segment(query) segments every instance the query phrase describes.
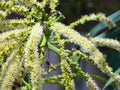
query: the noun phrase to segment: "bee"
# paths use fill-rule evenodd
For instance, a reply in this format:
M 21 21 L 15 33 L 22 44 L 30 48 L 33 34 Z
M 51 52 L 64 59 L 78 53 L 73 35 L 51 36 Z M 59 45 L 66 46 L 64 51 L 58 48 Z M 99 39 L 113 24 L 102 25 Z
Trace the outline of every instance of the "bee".
M 49 67 L 50 68 L 54 69 L 55 71 L 56 69 L 56 68 L 51 62 L 47 61 L 46 62 L 46 63 Z

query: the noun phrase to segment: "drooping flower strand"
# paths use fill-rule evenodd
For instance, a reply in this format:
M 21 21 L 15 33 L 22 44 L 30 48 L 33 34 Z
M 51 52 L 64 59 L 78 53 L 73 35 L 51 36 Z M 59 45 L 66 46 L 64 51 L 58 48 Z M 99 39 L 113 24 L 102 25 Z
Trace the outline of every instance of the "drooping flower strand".
M 66 62 L 66 59 L 72 67 L 76 69 L 77 73 L 76 72 L 75 76 L 81 76 L 85 79 L 86 83 L 90 90 L 100 90 L 96 83 L 95 82 L 91 77 L 90 75 L 82 71 L 78 64 L 77 63 L 72 61 L 73 60 L 67 57 L 69 56 L 66 56 L 64 62 L 62 65 L 61 68 L 63 65 L 66 69 L 68 66 L 65 66 L 64 65 L 64 64 L 67 65 L 65 62 Z M 82 59 L 86 59 L 94 64 L 95 64 L 93 60 L 93 59 L 86 55 L 81 52 L 80 52 L 76 50 L 77 51 L 72 51 L 74 52 L 73 55 L 77 55 L 78 56 L 79 55 Z M 64 44 L 69 42 L 69 40 L 65 41 L 67 40 L 59 40 L 61 38 L 58 36 L 59 34 L 58 35 L 56 34 L 57 35 L 56 38 L 57 40 L 58 38 L 58 44 L 59 42 L 58 46 L 60 46 L 60 49 L 64 49 Z M 65 52 L 68 52 L 72 53 L 68 50 L 63 51 L 65 50 L 63 50 L 61 53 L 62 53 L 64 52 L 64 54 L 60 56 L 63 56 L 68 54 Z M 73 73 L 71 73 L 71 76 L 74 77 Z
M 82 76 L 85 80 L 87 84 L 90 89 L 91 90 L 99 90 L 99 88 L 94 81 L 95 80 L 92 80 L 91 76 L 86 73 L 83 72 L 80 68 L 78 64 L 74 62 L 69 58 L 66 56 L 66 58 L 67 59 L 63 61 L 67 62 L 65 61 L 67 60 L 71 66 L 75 68 L 77 72 L 78 71 L 79 72 L 74 75 L 77 76 L 75 75 L 79 76 Z M 95 64 L 92 58 L 88 56 L 87 55 L 82 53 L 82 52 L 75 50 L 71 52 L 68 50 L 63 51 L 65 50 L 61 51 L 64 52 L 64 55 L 68 55 L 66 54 L 68 53 L 72 54 L 71 53 L 73 54 L 72 57 L 73 55 L 80 56 L 80 58 L 84 59 L 93 63 L 94 64 Z M 65 41 L 67 40 L 62 40 L 60 39 L 60 35 L 56 33 L 55 34 L 55 35 L 52 39 L 53 44 L 55 41 L 58 45 L 59 47 L 60 45 L 60 49 L 64 49 L 64 44 L 69 42 L 69 40 Z M 73 75 L 73 74 L 73 72 L 71 76 L 75 77 Z
M 64 83 L 65 90 L 75 90 L 75 86 L 74 79 L 72 79 L 72 73 L 69 65 L 66 61 L 66 58 L 65 60 L 62 56 L 61 58 L 62 62 L 61 60 L 61 66 L 62 72 L 64 77 L 61 82 Z
M 31 77 L 32 86 L 32 90 L 42 90 L 42 69 L 40 65 L 41 61 L 39 59 L 38 46 L 42 36 L 43 30 L 43 26 L 40 25 L 40 23 L 38 23 L 34 25 L 28 41 L 25 48 L 25 65 L 26 67 L 29 71 L 31 75 L 30 77 Z
M 24 28 L 28 26 L 31 26 L 35 24 L 35 22 L 31 20 L 32 21 L 25 19 L 21 19 L 17 20 L 11 19 L 13 20 L 0 20 L 0 31 L 5 32 L 5 31 L 19 29 Z
M 1 71 L 2 69 L 0 76 L 0 85 L 7 72 L 7 70 L 10 68 L 8 68 L 14 60 L 17 54 L 19 49 L 15 49 L 15 51 L 14 49 L 11 55 L 10 55 L 6 61 L 2 66 L 2 67 Z
M 101 46 L 109 47 L 116 50 L 120 52 L 120 42 L 116 40 L 103 38 L 99 38 L 95 37 L 97 38 L 90 38 L 91 41 L 97 46 L 103 47 Z
M 102 21 L 106 23 L 110 29 L 116 26 L 115 23 L 114 23 L 108 18 L 103 14 L 102 13 L 99 13 L 95 14 L 90 14 L 89 16 L 87 15 L 81 16 L 83 17 L 74 22 L 69 25 L 70 28 L 75 28 L 73 27 L 80 25 L 78 24 L 83 24 L 89 21 L 93 21 L 91 20 L 98 21 Z
M 9 15 L 11 12 L 15 12 L 21 15 L 24 15 L 25 16 L 29 14 L 29 9 L 27 7 L 18 5 L 15 5 L 13 1 L 10 1 L 6 2 L 0 2 L 0 9 L 8 9 L 9 10 L 8 13 Z
M 0 36 L 0 43 L 4 42 L 2 41 L 6 42 L 13 39 L 14 40 L 19 40 L 17 41 L 21 40 L 21 41 L 25 39 L 30 32 L 31 31 L 31 27 L 28 27 L 23 29 L 18 30 L 20 29 L 13 30 L 6 32 L 2 33 Z
M 0 87 L 0 90 L 11 90 L 12 84 L 15 80 L 16 77 L 17 79 L 17 76 L 21 67 L 21 60 L 20 62 L 21 56 L 20 55 L 16 55 L 13 62 L 11 62 L 7 71 L 3 79 L 2 83 Z
M 90 75 L 82 71 L 82 70 L 77 63 L 72 60 L 73 59 L 67 58 L 67 60 L 74 69 L 75 67 L 76 72 L 77 71 L 76 75 L 82 77 L 83 77 L 86 82 L 87 85 L 90 90 L 100 90 L 96 83 L 95 82 L 91 77 Z
M 113 74 L 112 70 L 105 61 L 105 60 L 101 52 L 96 48 L 94 44 L 91 43 L 88 39 L 83 36 L 79 34 L 75 31 L 73 30 L 75 29 L 72 29 L 60 23 L 54 23 L 51 27 L 51 29 L 55 32 L 59 32 L 57 33 L 61 34 L 69 39 L 71 42 L 76 44 L 83 48 L 83 50 L 89 54 L 93 59 L 97 66 L 99 68 L 103 71 L 102 72 L 109 74 L 108 75 L 113 77 L 113 78 L 115 77 L 111 74 Z M 120 78 L 119 79 L 120 81 Z
M 23 16 L 28 19 L 28 16 L 30 20 L 33 16 L 34 19 L 39 19 L 40 15 L 39 18 L 37 15 L 38 13 L 41 14 L 41 15 L 44 14 L 44 12 L 43 14 L 44 10 L 42 6 L 39 2 L 33 3 L 32 4 L 36 7 L 33 7 L 38 9 L 34 9 L 32 8 L 30 9 L 25 6 L 17 4 L 16 6 L 14 3 L 15 2 L 10 1 L 6 2 L 0 2 L 0 9 L 8 9 L 7 13 L 8 12 L 9 15 L 12 11 L 13 12 L 19 13 L 18 14 Z M 26 3 L 27 5 L 29 4 L 27 3 Z M 39 11 L 40 12 L 38 12 L 38 11 Z M 41 17 L 42 17 L 43 16 L 41 16 Z
M 49 21 L 52 22 L 56 20 L 58 12 L 57 12 L 56 8 L 58 5 L 58 0 L 50 0 L 50 10 L 51 8 L 50 13 Z
M 64 88 L 65 90 L 75 90 L 75 83 L 74 83 L 74 79 L 73 79 L 72 71 L 67 61 L 66 58 L 67 57 L 67 53 L 64 52 L 64 42 L 62 42 L 60 39 L 58 39 L 58 41 L 59 42 L 58 45 L 60 49 L 60 54 L 59 54 L 61 59 L 61 62 L 60 63 L 61 63 L 61 70 L 62 70 L 62 74 L 64 78 L 61 81 L 64 84 Z M 58 37 L 59 38 L 59 37 Z

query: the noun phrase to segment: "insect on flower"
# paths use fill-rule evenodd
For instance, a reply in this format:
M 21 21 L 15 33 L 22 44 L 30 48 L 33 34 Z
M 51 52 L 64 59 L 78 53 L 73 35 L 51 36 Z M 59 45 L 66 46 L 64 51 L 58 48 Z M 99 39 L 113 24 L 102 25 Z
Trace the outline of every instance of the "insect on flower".
M 54 69 L 55 71 L 56 69 L 56 68 L 51 62 L 47 61 L 46 62 L 46 63 L 49 67 L 50 68 Z

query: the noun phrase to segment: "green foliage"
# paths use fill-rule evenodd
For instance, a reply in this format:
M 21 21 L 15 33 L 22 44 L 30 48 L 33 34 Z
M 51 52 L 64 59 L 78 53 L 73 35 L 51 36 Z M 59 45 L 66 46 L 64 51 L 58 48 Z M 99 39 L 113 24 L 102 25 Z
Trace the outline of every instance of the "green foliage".
M 75 88 L 74 78 L 78 77 L 82 77 L 86 82 L 86 83 L 90 90 L 101 90 L 93 79 L 94 77 L 104 81 L 104 79 L 99 76 L 95 75 L 94 76 L 90 75 L 82 70 L 80 66 L 79 68 L 78 60 L 81 59 L 88 61 L 97 66 L 102 72 L 107 74 L 108 76 L 113 78 L 117 87 L 120 88 L 120 76 L 112 71 L 111 67 L 109 66 L 104 57 L 97 46 L 105 46 L 120 51 L 120 45 L 119 41 L 111 39 L 103 39 L 96 37 L 95 38 L 91 37 L 88 38 L 80 34 L 73 29 L 74 27 L 80 25 L 78 24 L 83 24 L 88 21 L 94 20 L 97 21 L 101 21 L 103 22 L 111 29 L 115 27 L 115 23 L 113 22 L 103 14 L 101 13 L 96 14 L 86 15 L 74 22 L 67 26 L 60 22 L 63 17 L 64 19 L 63 15 L 59 14 L 56 8 L 58 4 L 58 0 L 44 0 L 41 2 L 36 1 L 38 0 L 14 0 L 4 1 L 4 0 L 0 2 L 0 11 L 1 9 L 0 18 L 0 25 L 1 29 L 0 40 L 0 66 L 1 64 L 0 73 L 0 90 L 12 90 L 13 85 L 16 89 L 21 88 L 24 90 L 42 90 L 43 88 L 42 89 L 43 84 L 49 83 L 56 84 L 60 85 L 65 90 L 75 90 L 76 86 Z M 47 48 L 56 53 L 59 55 L 61 60 L 57 65 L 53 66 L 48 60 L 47 64 L 51 67 L 48 71 L 44 71 L 44 66 L 46 62 L 45 59 L 46 56 L 44 52 L 45 52 L 46 47 Z M 56 68 L 60 67 L 62 72 L 61 74 L 52 76 L 46 78 L 46 74 L 47 75 L 53 70 L 58 69 Z M 23 18 L 19 20 L 20 19 L 7 19 L 7 16 L 11 14 L 13 12 L 14 12 L 22 16 L 23 16 Z M 72 44 L 72 43 L 77 45 L 80 46 L 80 50 L 74 49 L 66 49 L 65 46 L 66 43 Z M 49 8 L 49 13 L 46 12 L 46 8 Z M 20 85 L 20 87 L 17 86 L 18 82 Z M 55 44 L 59 47 L 55 47 L 54 45 Z M 5 55 L 7 59 L 5 61 Z M 73 71 L 75 70 L 76 72 Z

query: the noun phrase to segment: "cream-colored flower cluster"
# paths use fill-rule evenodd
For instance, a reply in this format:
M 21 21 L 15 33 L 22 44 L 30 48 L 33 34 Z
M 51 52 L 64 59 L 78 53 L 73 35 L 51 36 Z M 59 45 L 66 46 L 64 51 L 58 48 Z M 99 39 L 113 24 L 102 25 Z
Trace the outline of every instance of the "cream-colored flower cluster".
M 20 29 L 13 30 L 6 32 L 2 33 L 0 36 L 0 43 L 3 42 L 4 42 L 15 39 L 16 40 L 21 40 L 22 37 L 24 40 L 29 33 L 31 29 L 31 27 L 29 27 L 27 28 L 22 29 L 18 30 Z
M 21 67 L 20 57 L 22 56 L 16 55 L 16 52 L 14 52 L 12 56 L 11 54 L 11 57 L 7 59 L 10 60 L 7 62 L 11 61 L 13 62 L 7 63 L 6 62 L 3 68 L 3 71 L 1 79 L 1 81 L 0 84 L 1 82 L 0 90 L 11 90 L 11 87 L 13 83 L 15 80 L 15 79 L 17 76 Z M 7 70 L 5 73 L 4 70 Z
M 65 60 L 67 59 L 65 55 L 67 55 L 63 52 L 65 51 L 61 52 L 61 68 L 63 77 L 64 77 L 61 82 L 64 84 L 65 90 L 75 90 L 75 86 L 74 79 L 71 78 L 73 78 L 71 69 L 67 61 Z
M 114 79 L 117 86 L 120 87 L 120 76 L 112 72 L 112 70 L 106 62 L 102 54 L 97 48 L 96 46 L 106 46 L 117 50 L 120 51 L 120 46 L 118 41 L 110 39 L 106 39 L 92 38 L 89 39 L 81 35 L 73 29 L 71 29 L 80 24 L 84 24 L 85 22 L 93 20 L 98 21 L 102 21 L 107 24 L 109 28 L 113 28 L 115 25 L 112 21 L 103 14 L 102 13 L 87 15 L 84 16 L 80 19 L 70 24 L 70 26 L 65 26 L 64 24 L 56 22 L 59 18 L 56 11 L 56 8 L 58 4 L 58 0 L 43 0 L 42 2 L 35 0 L 7 0 L 9 1 L 2 0 L 0 3 L 0 27 L 1 31 L 0 36 L 0 68 L 0 82 L 0 90 L 11 90 L 13 85 L 18 89 L 16 84 L 15 86 L 14 81 L 18 80 L 23 85 L 20 87 L 29 87 L 30 90 L 42 90 L 42 88 L 43 84 L 47 83 L 58 84 L 64 87 L 65 90 L 75 90 L 76 86 L 75 88 L 74 78 L 78 76 L 83 77 L 83 78 L 86 82 L 86 83 L 90 90 L 100 90 L 96 83 L 95 82 L 89 74 L 84 72 L 79 66 L 79 64 L 73 60 L 72 55 L 77 57 L 77 56 L 81 58 L 91 62 L 95 65 L 102 70 L 102 72 L 106 73 Z M 45 48 L 47 48 L 53 51 L 59 55 L 61 59 L 60 63 L 56 64 L 54 68 L 61 67 L 62 74 L 49 77 L 46 78 L 46 75 L 50 73 L 53 69 L 48 69 L 50 70 L 44 72 L 44 65 L 45 61 L 44 59 L 46 55 L 44 52 L 45 52 Z M 80 46 L 80 47 L 82 51 L 74 50 L 65 50 L 65 44 L 67 43 L 73 43 Z M 24 17 L 20 19 L 6 19 L 6 18 L 10 13 L 14 12 L 22 16 Z M 29 77 L 30 77 L 31 82 L 27 82 L 27 80 L 23 80 L 26 78 L 24 74 L 26 73 L 31 75 L 25 75 Z M 50 15 L 46 12 L 46 6 L 49 6 L 50 10 L 49 9 Z M 52 41 L 58 45 L 58 47 L 55 47 L 52 42 Z M 71 67 L 75 69 L 77 72 L 73 72 L 71 68 Z M 61 35 L 62 35 L 69 39 L 62 38 L 61 40 Z M 50 36 L 52 36 L 54 40 L 52 40 Z M 23 71 L 25 73 L 22 73 L 22 69 Z M 44 23 L 42 24 L 39 23 Z
M 42 69 L 40 65 L 39 55 L 38 50 L 38 45 L 42 37 L 43 29 L 43 27 L 39 24 L 41 23 L 38 23 L 34 25 L 32 30 L 31 33 L 31 34 L 25 48 L 25 65 L 27 69 L 28 67 L 28 71 L 29 70 L 31 74 L 32 86 L 32 90 L 41 90 L 42 88 L 42 80 L 41 73 Z
M 78 24 L 83 24 L 89 21 L 93 20 L 98 21 L 102 21 L 106 23 L 110 29 L 114 27 L 115 27 L 115 23 L 114 23 L 103 14 L 101 13 L 97 13 L 99 14 L 92 14 L 88 15 L 90 16 L 86 15 L 74 22 L 69 25 L 70 28 L 75 28 L 73 27 L 80 25 Z
M 116 50 L 120 52 L 120 42 L 116 40 L 103 38 L 99 38 L 95 37 L 97 38 L 90 38 L 90 39 L 96 46 L 100 46 L 100 47 L 104 46 L 109 47 Z
M 24 18 L 24 20 L 20 19 L 18 20 L 4 20 L 0 21 L 0 31 L 4 32 L 9 30 L 20 29 L 22 28 L 20 27 L 24 28 L 28 26 L 29 24 L 29 26 L 35 23 L 33 22 L 35 21 L 30 20 L 32 21 L 25 20 Z
M 60 23 L 54 23 L 51 27 L 51 29 L 55 32 L 59 32 L 57 33 L 61 34 L 66 37 L 73 43 L 78 45 L 84 49 L 82 50 L 84 50 L 92 57 L 98 68 L 100 68 L 103 72 L 108 74 L 108 75 L 113 77 L 114 78 L 112 75 L 113 71 L 112 73 L 112 70 L 105 61 L 105 60 L 101 52 L 96 48 L 94 44 L 91 44 L 93 43 L 88 40 L 88 39 L 81 35 L 76 32 L 75 30 L 68 27 Z
M 18 50 L 18 48 L 16 51 L 15 49 L 7 60 L 7 62 L 3 64 L 1 71 L 2 69 L 0 76 L 0 82 L 1 84 L 2 80 L 6 74 L 6 70 L 7 71 L 9 66 L 12 61 L 13 63 L 13 61 L 15 58 L 17 54 Z
M 28 15 L 30 14 L 28 13 L 30 13 L 28 8 L 24 6 L 16 5 L 12 7 L 11 10 L 12 11 L 25 16 Z

